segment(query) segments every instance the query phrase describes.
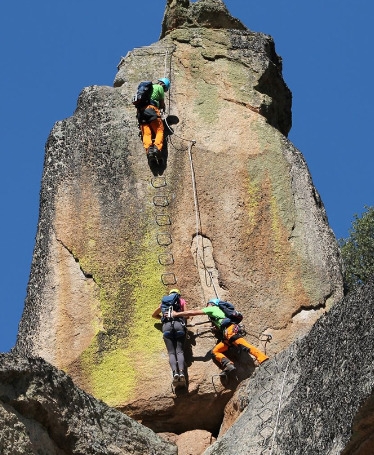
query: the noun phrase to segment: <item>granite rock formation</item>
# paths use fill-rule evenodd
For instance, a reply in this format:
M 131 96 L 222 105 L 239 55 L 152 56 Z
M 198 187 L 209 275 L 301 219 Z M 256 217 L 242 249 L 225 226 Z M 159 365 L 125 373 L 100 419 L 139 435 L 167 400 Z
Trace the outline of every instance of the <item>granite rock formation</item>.
M 221 0 L 201 0 L 193 4 L 183 1 L 167 1 L 161 40 L 156 43 L 132 51 L 120 60 L 113 87 L 90 86 L 81 91 L 74 116 L 56 123 L 47 141 L 41 192 L 39 223 L 25 307 L 14 352 L 21 356 L 40 357 L 68 373 L 79 387 L 158 432 L 179 433 L 197 430 L 218 434 L 226 406 L 239 382 L 252 375 L 255 367 L 251 358 L 240 356 L 236 383 L 228 384 L 216 376 L 219 370 L 209 356 L 216 339 L 205 325 L 191 327 L 186 346 L 188 389 L 176 395 L 170 386 L 170 370 L 159 326 L 150 316 L 170 287 L 179 287 L 190 308 L 201 306 L 216 294 L 235 303 L 244 314 L 248 340 L 274 356 L 308 333 L 315 321 L 343 297 L 339 250 L 303 156 L 286 137 L 291 127 L 291 94 L 282 77 L 282 63 L 270 36 L 251 32 L 230 16 Z M 156 169 L 149 166 L 139 137 L 132 97 L 139 80 L 155 80 L 164 75 L 172 79 L 166 110 L 180 118 L 165 146 L 166 166 Z M 180 22 L 173 20 L 179 16 L 174 8 L 185 9 Z M 220 11 L 210 22 L 212 7 Z M 193 318 L 192 323 L 204 322 L 203 318 Z
M 0 354 L 0 454 L 5 455 L 44 455 L 93 454 L 102 455 L 141 455 L 148 454 L 177 455 L 177 446 L 167 442 L 145 427 L 126 416 L 121 412 L 109 407 L 76 387 L 68 376 L 40 359 L 28 359 L 10 355 Z
M 374 377 L 373 373 L 374 353 L 372 348 L 374 341 L 374 279 L 369 284 L 348 296 L 317 321 L 310 333 L 261 367 L 252 378 L 244 382 L 227 408 L 227 417 L 231 422 L 238 417 L 234 424 L 224 423 L 218 441 L 205 451 L 205 455 L 226 455 L 244 453 L 248 455 L 270 452 L 279 455 L 336 455 L 368 455 L 374 453 L 374 428 L 373 424 L 374 408 Z
M 239 20 L 231 16 L 222 0 L 201 0 L 193 4 L 188 0 L 167 0 L 167 3 L 164 15 L 160 39 L 164 38 L 167 34 L 176 29 L 184 27 L 197 28 L 232 29 L 245 30 L 246 28 Z

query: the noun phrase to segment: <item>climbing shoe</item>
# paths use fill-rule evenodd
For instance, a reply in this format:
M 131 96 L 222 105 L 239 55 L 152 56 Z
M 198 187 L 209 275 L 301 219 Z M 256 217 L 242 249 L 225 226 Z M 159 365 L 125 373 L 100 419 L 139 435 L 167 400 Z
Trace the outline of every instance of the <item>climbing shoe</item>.
M 184 385 L 185 385 L 186 381 L 185 377 L 183 373 L 182 372 L 179 376 L 179 382 L 181 386 Z
M 175 372 L 173 372 L 173 383 L 174 385 L 178 383 L 179 382 L 179 378 L 180 378 L 179 374 Z

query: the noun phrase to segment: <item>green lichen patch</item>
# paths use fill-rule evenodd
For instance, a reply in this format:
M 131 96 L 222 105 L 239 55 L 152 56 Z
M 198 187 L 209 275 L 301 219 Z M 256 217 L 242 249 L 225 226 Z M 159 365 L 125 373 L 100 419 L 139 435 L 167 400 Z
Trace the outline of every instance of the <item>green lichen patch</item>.
M 270 137 L 264 134 L 264 130 L 258 126 L 254 130 L 257 134 L 258 147 L 263 153 L 251 156 L 248 162 L 248 179 L 247 183 L 248 199 L 249 237 L 256 246 L 257 260 L 261 262 L 265 274 L 264 264 L 268 264 L 266 273 L 270 276 L 277 276 L 284 295 L 298 302 L 302 305 L 309 305 L 311 301 L 315 301 L 315 293 L 313 289 L 318 287 L 317 282 L 312 278 L 314 273 L 307 261 L 289 239 L 290 239 L 295 222 L 295 208 L 290 179 L 290 165 L 281 153 L 282 146 L 272 132 Z M 314 286 L 310 286 L 310 282 L 314 282 Z
M 249 182 L 248 187 L 253 201 L 250 203 L 255 207 L 258 201 L 262 197 L 263 191 L 263 183 L 267 178 L 270 181 L 272 205 L 277 208 L 278 214 L 283 225 L 286 229 L 290 229 L 293 223 L 294 215 L 294 204 L 291 185 L 289 177 L 290 171 L 290 165 L 283 156 L 281 151 L 282 149 L 278 134 L 275 131 L 257 123 L 253 123 L 252 127 L 255 134 L 255 141 L 258 145 L 259 150 L 262 150 L 262 154 L 252 155 L 248 163 L 248 172 Z
M 91 358 L 95 357 L 95 344 L 82 355 L 82 364 L 89 375 L 89 381 L 91 392 L 96 397 L 102 400 L 112 407 L 122 401 L 124 397 L 132 390 L 135 380 L 135 369 L 133 365 L 131 352 L 125 349 L 119 349 L 107 352 L 102 357 L 99 363 L 93 363 Z
M 218 116 L 219 108 L 217 88 L 215 85 L 207 83 L 203 80 L 201 80 L 195 85 L 198 91 L 198 95 L 195 101 L 194 110 L 199 116 L 201 120 L 208 124 L 218 121 Z
M 158 305 L 165 289 L 161 281 L 161 275 L 164 271 L 164 267 L 159 263 L 158 258 L 161 246 L 156 242 L 157 228 L 150 209 L 146 217 L 149 223 L 145 226 L 141 242 L 130 251 L 138 253 L 129 257 L 125 255 L 121 262 L 126 263 L 126 272 L 113 293 L 107 283 L 101 291 L 100 299 L 104 330 L 97 335 L 95 341 L 83 355 L 81 364 L 90 385 L 91 393 L 111 405 L 117 405 L 131 398 L 139 382 L 139 378 L 150 377 L 158 353 L 165 348 L 160 329 L 157 325 L 158 321 L 150 316 Z

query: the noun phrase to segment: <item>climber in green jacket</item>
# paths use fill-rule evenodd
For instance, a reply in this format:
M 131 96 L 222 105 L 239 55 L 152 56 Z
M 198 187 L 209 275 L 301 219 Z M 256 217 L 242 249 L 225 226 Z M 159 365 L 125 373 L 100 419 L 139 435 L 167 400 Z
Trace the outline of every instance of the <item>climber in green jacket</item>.
M 237 327 L 235 323 L 231 323 L 227 326 L 223 327 L 222 322 L 226 317 L 224 312 L 219 307 L 220 299 L 214 298 L 209 300 L 206 307 L 201 309 L 195 309 L 177 312 L 173 310 L 172 317 L 189 317 L 197 315 L 207 315 L 211 320 L 214 325 L 222 334 L 222 339 L 212 350 L 212 355 L 215 360 L 221 364 L 224 372 L 229 372 L 236 369 L 233 363 L 223 354 L 228 350 L 230 346 L 235 346 L 240 348 L 257 359 L 257 363 L 261 364 L 269 359 L 267 355 L 254 346 L 249 343 L 236 331 Z
M 142 136 L 143 144 L 149 160 L 150 159 L 160 154 L 163 146 L 164 136 L 164 125 L 161 116 L 161 111 L 165 112 L 165 107 L 164 94 L 170 89 L 170 80 L 167 78 L 160 78 L 153 86 L 150 102 L 138 115 L 140 118 L 148 118 L 148 121 L 139 121 Z

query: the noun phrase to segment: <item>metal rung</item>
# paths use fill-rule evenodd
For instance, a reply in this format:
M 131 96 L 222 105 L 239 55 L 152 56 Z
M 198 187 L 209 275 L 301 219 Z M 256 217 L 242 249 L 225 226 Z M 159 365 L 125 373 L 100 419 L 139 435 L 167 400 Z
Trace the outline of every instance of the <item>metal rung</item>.
M 158 255 L 159 261 L 159 263 L 162 265 L 170 265 L 174 263 L 174 261 L 172 253 L 162 253 Z
M 164 207 L 169 205 L 169 201 L 167 196 L 165 196 L 161 195 L 163 196 L 154 196 L 153 198 L 153 202 L 155 206 L 159 206 Z
M 175 275 L 176 274 L 169 272 L 171 273 L 165 273 L 161 275 L 161 281 L 163 284 L 168 286 L 176 284 L 177 282 Z
M 260 443 L 258 444 L 261 446 L 265 446 L 272 435 L 274 431 L 274 429 L 270 426 L 264 426 L 259 432 L 260 435 L 263 439 L 264 440 Z
M 156 176 L 158 177 L 153 177 L 151 180 L 151 184 L 154 188 L 158 188 L 163 187 L 167 185 L 166 181 L 166 177 L 164 176 Z
M 159 245 L 163 246 L 167 246 L 171 244 L 172 243 L 172 239 L 170 234 L 168 233 L 159 233 L 161 234 L 157 234 L 157 241 Z
M 171 225 L 171 219 L 169 215 L 165 214 L 158 214 L 160 215 L 156 215 L 156 223 L 160 226 Z

